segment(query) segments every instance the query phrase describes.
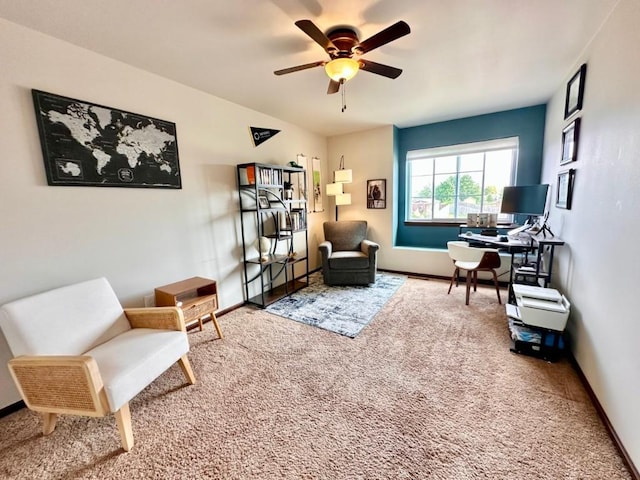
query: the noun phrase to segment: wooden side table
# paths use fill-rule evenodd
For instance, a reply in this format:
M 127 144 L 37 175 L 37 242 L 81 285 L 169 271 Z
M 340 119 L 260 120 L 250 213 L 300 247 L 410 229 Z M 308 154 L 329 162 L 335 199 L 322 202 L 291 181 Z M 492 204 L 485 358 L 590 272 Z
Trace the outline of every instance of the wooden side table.
M 203 317 L 210 316 L 213 324 L 221 340 L 223 336 L 214 311 L 218 308 L 217 287 L 217 281 L 199 277 L 193 277 L 188 279 L 155 288 L 155 302 L 156 306 L 177 306 L 183 311 L 184 319 L 186 324 L 197 321 L 201 332 L 203 328 Z

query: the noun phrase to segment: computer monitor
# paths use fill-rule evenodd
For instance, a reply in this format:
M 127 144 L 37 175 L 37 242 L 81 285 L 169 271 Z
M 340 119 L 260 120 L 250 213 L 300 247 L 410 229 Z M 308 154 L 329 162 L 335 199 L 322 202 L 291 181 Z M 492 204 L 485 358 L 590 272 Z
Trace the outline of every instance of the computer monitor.
M 504 187 L 501 208 L 501 213 L 510 214 L 517 214 L 530 216 L 539 216 L 545 213 L 546 200 L 549 184 L 541 184 L 537 185 L 513 186 Z
M 549 184 L 540 184 L 538 185 L 512 186 L 504 187 L 501 208 L 501 213 L 520 215 L 527 215 L 528 217 L 523 225 L 507 232 L 509 236 L 515 236 L 520 233 L 528 230 L 534 226 L 535 222 L 534 217 L 544 215 Z

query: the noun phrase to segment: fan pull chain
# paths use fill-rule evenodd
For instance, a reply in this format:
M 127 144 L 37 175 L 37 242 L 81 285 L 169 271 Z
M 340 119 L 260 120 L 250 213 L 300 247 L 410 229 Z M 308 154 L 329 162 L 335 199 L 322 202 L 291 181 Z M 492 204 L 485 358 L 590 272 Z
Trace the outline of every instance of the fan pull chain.
M 343 114 L 346 109 L 346 87 L 345 80 L 340 78 L 341 90 L 342 107 L 341 111 Z

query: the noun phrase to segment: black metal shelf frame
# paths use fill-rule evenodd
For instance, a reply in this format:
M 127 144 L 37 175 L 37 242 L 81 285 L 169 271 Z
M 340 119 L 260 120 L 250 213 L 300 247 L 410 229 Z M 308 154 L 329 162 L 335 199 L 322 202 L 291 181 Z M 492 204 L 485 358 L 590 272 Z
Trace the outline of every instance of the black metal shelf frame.
M 285 199 L 284 182 L 292 183 L 296 175 L 303 175 L 302 185 L 306 185 L 306 171 L 300 168 L 254 163 L 237 165 L 237 176 L 240 207 L 240 216 L 243 256 L 244 284 L 246 302 L 263 308 L 283 297 L 303 288 L 309 284 L 308 236 L 306 212 L 306 199 Z M 258 257 L 249 257 L 253 245 L 260 236 L 271 239 L 271 246 L 265 261 Z M 294 240 L 298 234 L 304 238 L 305 254 L 294 257 Z M 259 294 L 249 297 L 253 284 L 259 285 Z M 301 274 L 295 275 L 295 265 L 304 264 Z M 262 206 L 260 200 L 261 195 L 267 199 L 269 206 Z M 300 224 L 293 228 L 294 222 L 294 216 Z M 285 253 L 281 253 L 283 241 Z M 266 178 L 274 183 L 265 183 Z

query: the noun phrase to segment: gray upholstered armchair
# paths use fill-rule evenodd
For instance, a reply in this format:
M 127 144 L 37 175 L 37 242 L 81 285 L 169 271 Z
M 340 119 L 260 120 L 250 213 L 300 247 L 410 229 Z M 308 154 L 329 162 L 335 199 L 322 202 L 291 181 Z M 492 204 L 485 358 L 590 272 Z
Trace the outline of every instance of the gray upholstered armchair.
M 367 221 L 330 221 L 323 224 L 325 241 L 319 245 L 322 261 L 322 270 L 325 283 L 329 285 L 364 285 L 375 283 L 375 279 L 377 264 L 377 252 L 379 248 L 378 244 L 366 239 L 367 231 Z

